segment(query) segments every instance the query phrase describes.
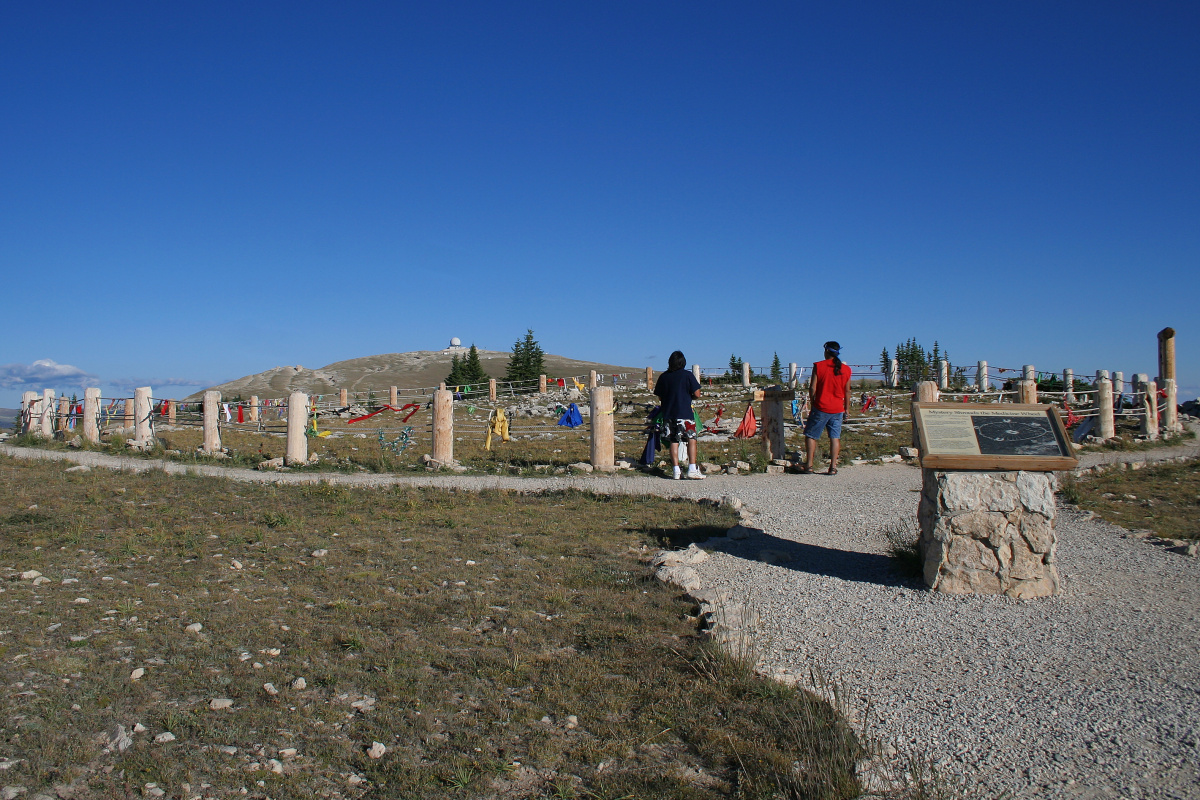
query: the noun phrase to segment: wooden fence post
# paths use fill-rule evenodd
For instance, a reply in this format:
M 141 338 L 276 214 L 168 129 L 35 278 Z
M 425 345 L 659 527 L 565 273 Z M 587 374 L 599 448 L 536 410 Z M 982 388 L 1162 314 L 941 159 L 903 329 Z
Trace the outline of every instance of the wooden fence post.
M 134 410 L 134 432 L 133 437 L 136 441 L 143 442 L 149 441 L 152 437 L 151 403 L 152 387 L 139 387 L 135 389 Z
M 307 464 L 308 460 L 308 444 L 306 431 L 308 426 L 309 397 L 305 392 L 295 391 L 289 394 L 286 437 L 285 464 L 299 466 Z
M 763 445 L 768 460 L 782 459 L 786 458 L 786 451 L 782 391 L 769 389 L 764 391 L 760 407 L 763 429 Z
M 751 385 L 751 365 L 747 362 L 743 362 L 742 367 L 742 384 L 743 388 L 749 388 Z
M 33 391 L 25 391 L 22 396 L 21 411 L 21 421 L 18 433 L 32 434 L 39 430 L 39 422 L 35 416 L 38 394 Z
M 938 366 L 938 371 L 939 375 L 938 382 L 940 391 L 949 391 L 950 366 L 947 360 L 940 360 Z
M 1031 381 L 1037 381 L 1037 373 L 1034 365 L 1028 364 L 1022 366 L 1022 380 Z
M 589 371 L 588 382 L 588 388 L 593 389 L 597 388 L 598 382 L 597 371 L 593 369 Z
M 915 398 L 917 402 L 926 403 L 931 403 L 938 402 L 940 398 L 936 382 L 930 381 L 921 381 L 916 383 L 915 388 Z M 914 412 L 912 424 L 912 446 L 919 449 L 920 445 L 919 437 L 915 421 L 916 416 Z
M 1115 427 L 1112 382 L 1105 376 L 1097 380 L 1098 434 L 1100 438 L 1107 440 L 1115 437 Z
M 788 366 L 789 372 L 788 387 L 793 390 L 797 389 L 798 375 L 798 364 L 795 362 L 790 362 Z
M 99 388 L 85 388 L 82 416 L 82 431 L 84 439 L 94 444 L 100 442 L 98 422 L 101 400 L 101 392 Z
M 1175 332 L 1174 328 L 1166 327 L 1157 334 L 1159 347 L 1159 357 L 1158 376 L 1159 380 L 1176 380 L 1175 347 Z
M 217 391 L 212 390 L 204 392 L 203 398 L 203 443 L 202 450 L 206 453 L 215 453 L 221 451 L 221 441 L 219 429 L 219 421 L 221 394 Z
M 40 430 L 41 436 L 48 439 L 53 438 L 54 434 L 55 391 L 48 389 L 44 390 L 42 403 L 40 409 Z
M 1073 369 L 1068 368 L 1063 370 L 1064 402 L 1073 404 L 1076 400 L 1073 387 L 1074 379 Z
M 540 374 L 538 381 L 538 392 L 544 395 L 547 391 L 547 378 L 545 374 Z
M 59 398 L 57 412 L 55 422 L 55 430 L 56 434 L 60 432 L 64 433 L 66 432 L 71 410 L 70 400 L 65 395 Z
M 1023 404 L 1036 404 L 1038 401 L 1038 392 L 1036 380 L 1024 379 L 1017 383 L 1017 402 Z
M 1157 385 L 1155 381 L 1146 381 L 1141 385 L 1145 388 L 1142 394 L 1142 421 L 1141 430 L 1142 434 L 1153 440 L 1159 438 L 1160 428 L 1158 418 L 1158 408 Z
M 395 408 L 399 406 L 398 399 L 399 401 L 398 390 L 398 386 L 391 386 L 389 389 L 389 405 Z
M 497 380 L 494 378 L 489 378 L 489 399 L 492 403 L 497 401 Z
M 652 367 L 648 366 L 646 368 L 646 379 L 647 389 L 649 392 L 653 392 L 654 386 L 654 372 Z
M 697 381 L 700 382 L 702 377 L 700 365 L 696 364 L 692 364 L 692 372 Z
M 348 390 L 344 388 L 339 390 L 339 408 L 345 408 L 349 406 Z
M 590 463 L 595 469 L 608 472 L 615 469 L 614 438 L 613 389 L 609 387 L 594 387 L 591 392 L 590 424 L 591 428 Z
M 1171 434 L 1181 432 L 1182 428 L 1178 420 L 1177 387 L 1175 379 L 1165 378 L 1162 382 L 1166 393 L 1164 414 L 1162 419 L 1164 431 Z
M 1124 393 L 1125 387 L 1123 372 L 1119 371 L 1114 371 L 1112 380 L 1113 384 L 1113 391 L 1115 395 L 1120 395 Z
M 433 437 L 431 458 L 443 465 L 450 465 L 453 460 L 453 393 L 447 390 L 439 390 L 434 393 L 433 404 Z
M 900 372 L 898 359 L 892 359 L 890 366 L 889 386 L 892 388 L 899 388 L 900 384 Z
M 249 399 L 249 422 L 254 423 L 258 423 L 260 419 L 260 404 L 258 396 L 251 396 Z

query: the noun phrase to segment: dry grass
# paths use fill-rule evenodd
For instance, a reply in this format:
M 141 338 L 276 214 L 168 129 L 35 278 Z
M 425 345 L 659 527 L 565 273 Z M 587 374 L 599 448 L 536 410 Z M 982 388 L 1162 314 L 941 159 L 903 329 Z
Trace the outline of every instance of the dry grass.
M 746 664 L 725 658 L 697 637 L 690 604 L 648 576 L 647 548 L 707 538 L 734 523 L 731 514 L 711 506 L 634 497 L 603 498 L 575 492 L 536 496 L 513 493 L 257 486 L 161 474 L 65 473 L 61 465 L 0 461 L 0 565 L 3 569 L 0 720 L 6 783 L 38 789 L 72 784 L 78 797 L 136 797 L 154 783 L 173 797 L 544 797 L 766 798 L 856 796 L 853 767 L 859 746 L 845 725 L 825 703 L 754 676 Z M 102 734 L 120 724 L 132 733 L 128 750 L 105 752 Z M 23 570 L 39 570 L 50 582 L 18 578 Z M 380 760 L 366 754 L 374 741 L 388 748 Z M 210 710 L 214 698 L 233 700 L 229 709 Z M 155 744 L 154 736 L 170 731 L 175 741 Z
M 1085 480 L 1066 479 L 1061 487 L 1064 499 L 1078 504 L 1081 508 L 1093 511 L 1106 520 L 1129 529 L 1151 529 L 1159 536 L 1172 539 L 1200 539 L 1200 462 L 1189 463 L 1147 467 L 1136 470 L 1111 471 Z

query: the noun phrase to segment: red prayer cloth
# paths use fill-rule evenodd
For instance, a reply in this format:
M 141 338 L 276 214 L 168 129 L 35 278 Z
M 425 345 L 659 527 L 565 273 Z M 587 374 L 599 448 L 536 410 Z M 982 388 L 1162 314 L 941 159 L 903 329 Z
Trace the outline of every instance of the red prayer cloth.
M 752 404 L 747 406 L 747 409 L 742 420 L 734 435 L 735 438 L 753 438 L 757 433 L 757 423 Z

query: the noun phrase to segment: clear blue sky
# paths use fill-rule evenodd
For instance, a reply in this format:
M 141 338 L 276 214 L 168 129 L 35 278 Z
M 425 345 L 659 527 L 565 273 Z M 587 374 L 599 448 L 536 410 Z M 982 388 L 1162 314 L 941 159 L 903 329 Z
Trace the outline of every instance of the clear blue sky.
M 1183 398 L 1200 393 L 1200 12 L 1198 3 L 691 3 L 5 3 L 0 9 L 0 256 L 7 298 L 0 320 L 0 405 L 16 405 L 21 389 L 78 385 L 73 369 L 113 386 L 149 382 L 167 396 L 282 364 L 316 366 L 361 355 L 444 347 L 451 336 L 504 351 L 531 326 L 547 352 L 661 369 L 673 348 L 705 366 L 721 366 L 733 352 L 755 364 L 819 359 L 821 341 L 838 338 L 850 363 L 870 363 L 901 339 L 938 340 L 958 363 L 1155 372 L 1155 333 L 1167 324 L 1177 328 Z

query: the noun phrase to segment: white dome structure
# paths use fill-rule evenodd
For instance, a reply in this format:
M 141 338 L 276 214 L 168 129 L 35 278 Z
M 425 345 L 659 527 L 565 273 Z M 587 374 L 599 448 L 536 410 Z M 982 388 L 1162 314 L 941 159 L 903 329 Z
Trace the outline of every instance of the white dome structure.
M 450 341 L 450 347 L 461 347 L 461 342 L 458 337 L 452 337 Z

